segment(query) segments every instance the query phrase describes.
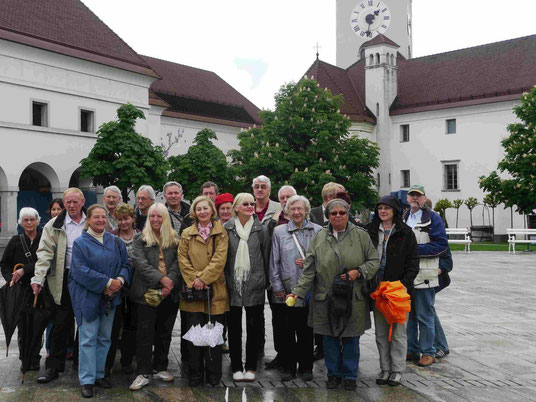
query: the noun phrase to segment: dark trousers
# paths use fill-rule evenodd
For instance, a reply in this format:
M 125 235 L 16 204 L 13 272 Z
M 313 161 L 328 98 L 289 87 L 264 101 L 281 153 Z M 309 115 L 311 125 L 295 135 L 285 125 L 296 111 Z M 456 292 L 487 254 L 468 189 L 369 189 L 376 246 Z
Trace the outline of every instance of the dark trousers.
M 283 359 L 283 364 L 286 370 L 295 373 L 297 364 L 299 364 L 299 370 L 302 372 L 308 372 L 312 371 L 313 365 L 313 332 L 311 328 L 307 326 L 308 312 L 308 307 L 289 307 L 285 306 L 286 329 L 285 338 L 283 342 L 283 350 L 281 355 Z
M 117 348 L 119 344 L 119 337 L 121 330 L 123 322 L 123 308 L 124 306 L 122 302 L 120 305 L 116 306 L 114 318 L 111 335 L 111 342 L 106 361 L 105 366 L 105 376 L 109 375 L 110 372 L 114 365 L 115 361 Z
M 137 374 L 151 375 L 154 370 L 159 371 L 163 371 L 167 370 L 168 362 L 168 356 L 171 340 L 171 336 L 178 310 L 178 303 L 173 302 L 172 297 L 166 297 L 156 308 L 143 304 L 138 304 L 137 308 L 138 312 L 138 317 L 136 336 L 137 345 L 136 348 Z
M 122 367 L 127 367 L 131 365 L 136 352 L 136 339 L 137 317 L 137 308 L 138 304 L 131 301 L 127 298 L 124 299 L 123 314 L 123 327 L 120 345 L 121 355 L 120 362 Z
M 183 337 L 189 329 L 187 313 L 181 310 L 180 312 L 180 316 L 181 324 L 180 322 L 181 332 L 181 338 L 180 347 L 181 357 L 181 361 L 186 363 L 186 365 L 189 360 L 188 353 L 189 349 L 187 345 L 189 342 L 184 339 L 183 338 Z
M 50 352 L 49 356 L 46 360 L 46 368 L 51 368 L 63 372 L 65 368 L 65 361 L 68 344 L 68 340 L 70 335 L 70 327 L 74 320 L 74 315 L 69 291 L 67 286 L 68 270 L 65 270 L 64 274 L 64 278 L 62 291 L 61 304 L 56 306 L 54 310 L 53 317 L 54 324 L 50 332 Z M 75 348 L 78 348 L 78 344 L 76 344 Z
M 314 334 L 314 342 L 316 347 L 319 351 L 323 352 L 324 348 L 323 341 L 323 336 L 318 334 Z
M 257 356 L 259 348 L 259 340 L 262 334 L 263 327 L 262 327 L 264 304 L 248 307 L 244 307 L 246 311 L 246 328 L 247 332 L 246 345 L 246 360 L 245 369 L 248 371 L 256 371 L 257 367 Z M 231 306 L 230 310 L 227 316 L 228 320 L 228 334 L 231 364 L 233 373 L 239 371 L 243 371 L 244 368 L 242 360 L 242 307 Z
M 185 347 L 187 348 L 188 360 L 188 378 L 191 380 L 203 381 L 206 372 L 206 379 L 211 383 L 216 383 L 222 380 L 222 345 L 218 345 L 214 348 L 195 346 L 192 342 L 185 340 Z M 184 312 L 184 318 L 186 318 L 186 332 L 193 326 L 198 324 L 204 327 L 208 322 L 208 315 L 200 312 Z M 223 325 L 224 319 L 224 314 L 218 315 L 211 315 L 211 321 L 214 325 L 217 321 Z
M 287 332 L 286 323 L 286 312 L 289 308 L 283 303 L 274 303 L 270 302 L 270 306 L 272 313 L 272 324 L 274 347 L 278 355 L 282 353 L 284 349 L 284 344 Z

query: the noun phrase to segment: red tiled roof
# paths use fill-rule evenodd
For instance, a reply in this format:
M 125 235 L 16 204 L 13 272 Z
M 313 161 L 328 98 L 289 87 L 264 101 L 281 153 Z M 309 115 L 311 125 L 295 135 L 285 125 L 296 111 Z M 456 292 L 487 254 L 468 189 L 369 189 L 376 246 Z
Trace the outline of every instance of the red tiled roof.
M 384 35 L 382 34 L 378 34 L 377 36 L 369 41 L 365 42 L 361 47 L 362 48 L 383 44 L 385 44 L 393 46 L 397 48 L 401 47 L 400 46 L 390 39 Z
M 146 61 L 162 78 L 151 85 L 151 90 L 171 105 L 171 110 L 188 113 L 200 113 L 211 117 L 255 123 L 259 122 L 259 109 L 246 98 L 216 74 L 210 71 L 200 69 L 147 56 L 143 56 Z
M 0 38 L 9 40 L 80 58 L 129 70 L 156 77 L 142 58 L 132 49 L 87 7 L 80 0 L 0 0 Z

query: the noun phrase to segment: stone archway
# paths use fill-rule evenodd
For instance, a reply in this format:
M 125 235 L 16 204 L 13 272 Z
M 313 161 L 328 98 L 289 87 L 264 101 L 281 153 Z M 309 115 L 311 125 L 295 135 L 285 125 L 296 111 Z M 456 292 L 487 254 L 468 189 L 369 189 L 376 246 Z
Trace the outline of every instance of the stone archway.
M 82 190 L 84 194 L 86 201 L 85 206 L 87 207 L 98 202 L 97 189 L 93 186 L 92 179 L 84 178 L 80 178 L 81 166 L 73 172 L 69 181 L 69 187 L 76 187 Z

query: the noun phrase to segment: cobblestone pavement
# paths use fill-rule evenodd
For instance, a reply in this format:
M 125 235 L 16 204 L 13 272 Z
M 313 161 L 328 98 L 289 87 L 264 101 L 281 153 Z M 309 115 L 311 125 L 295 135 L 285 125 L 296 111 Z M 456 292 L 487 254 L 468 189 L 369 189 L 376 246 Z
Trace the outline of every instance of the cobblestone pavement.
M 294 381 L 290 383 L 281 383 L 277 372 L 263 370 L 264 364 L 260 362 L 256 382 L 246 385 L 238 385 L 232 382 L 228 354 L 224 358 L 224 376 L 220 387 L 207 386 L 191 389 L 180 375 L 179 340 L 179 322 L 175 327 L 170 355 L 170 371 L 176 378 L 173 384 L 155 381 L 140 391 L 133 393 L 127 389 L 134 376 L 121 374 L 117 364 L 111 378 L 115 386 L 110 390 L 96 390 L 96 399 L 106 400 L 199 401 L 228 400 L 232 401 L 283 400 L 287 402 L 323 400 L 408 401 L 536 401 L 536 253 L 519 252 L 515 255 L 499 252 L 474 252 L 470 254 L 455 252 L 451 286 L 436 296 L 436 307 L 449 341 L 451 354 L 430 367 L 422 368 L 408 364 L 400 387 L 378 386 L 373 382 L 379 370 L 378 356 L 372 328 L 361 339 L 361 357 L 357 392 L 340 390 L 327 391 L 325 387 L 326 373 L 323 361 L 315 362 L 313 382 Z M 20 384 L 18 353 L 14 336 L 9 357 L 0 356 L 0 400 L 37 401 L 80 400 L 77 372 L 68 364 L 66 372 L 57 380 L 45 385 L 36 384 L 36 372 L 28 373 L 24 385 Z M 270 310 L 267 305 L 265 311 L 267 329 L 266 360 L 274 357 L 270 325 Z M 5 340 L 1 335 L 0 354 L 5 348 Z

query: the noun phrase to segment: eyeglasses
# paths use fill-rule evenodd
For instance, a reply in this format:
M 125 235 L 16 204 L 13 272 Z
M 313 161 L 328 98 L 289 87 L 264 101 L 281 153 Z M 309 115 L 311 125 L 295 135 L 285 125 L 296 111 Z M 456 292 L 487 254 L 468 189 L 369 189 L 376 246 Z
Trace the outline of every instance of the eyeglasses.
M 253 202 L 246 202 L 242 203 L 242 206 L 246 207 L 251 206 L 253 206 L 251 207 L 255 206 L 255 203 Z
M 331 216 L 335 216 L 338 215 L 343 216 L 347 214 L 347 212 L 345 211 L 331 211 L 330 214 Z
M 254 185 L 253 188 L 255 189 L 259 189 L 266 190 L 268 187 L 265 185 Z

